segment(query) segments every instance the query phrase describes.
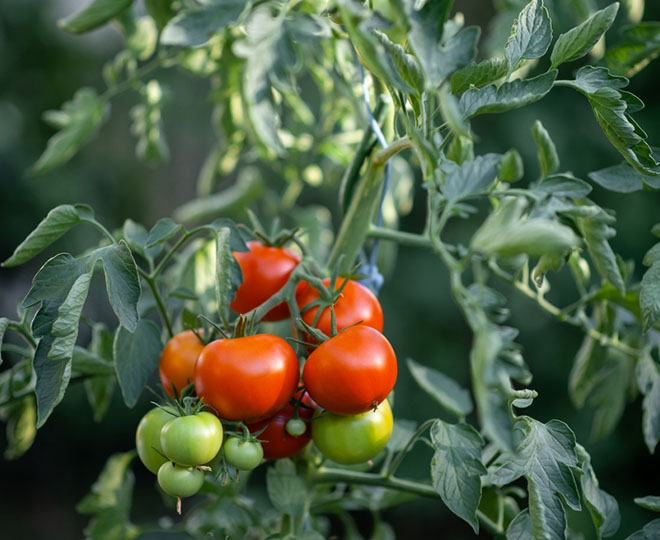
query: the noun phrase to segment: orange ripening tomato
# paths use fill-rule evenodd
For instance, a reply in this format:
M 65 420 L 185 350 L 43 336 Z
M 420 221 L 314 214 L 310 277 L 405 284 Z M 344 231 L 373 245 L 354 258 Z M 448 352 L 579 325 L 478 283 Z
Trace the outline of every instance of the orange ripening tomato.
M 298 358 L 292 347 L 283 339 L 278 336 L 267 334 L 259 334 L 251 336 L 231 339 L 222 339 L 211 342 L 202 351 L 195 366 L 194 381 L 196 392 L 203 401 L 213 407 L 221 418 L 228 420 L 241 420 L 247 423 L 262 420 L 273 415 L 287 403 L 296 390 L 300 376 Z
M 349 280 L 334 305 L 335 317 L 338 332 L 355 324 L 360 323 L 373 328 L 381 333 L 383 329 L 383 314 L 381 306 L 375 295 L 366 287 L 354 280 Z M 315 307 L 303 312 L 304 307 L 319 298 L 319 291 L 305 281 L 299 283 L 296 289 L 296 302 L 302 314 L 302 318 L 308 325 L 312 326 L 319 307 Z M 327 335 L 331 335 L 331 310 L 327 307 L 321 314 L 315 327 Z M 344 283 L 345 278 L 338 278 L 335 285 L 337 289 Z M 330 278 L 326 278 L 322 281 L 326 289 L 330 283 Z
M 285 285 L 293 271 L 300 261 L 300 257 L 292 251 L 282 248 L 264 246 L 258 241 L 247 242 L 250 251 L 244 252 L 232 252 L 238 262 L 243 275 L 243 280 L 230 304 L 231 309 L 238 314 L 244 314 L 259 306 L 280 290 Z M 263 318 L 264 321 L 278 321 L 289 317 L 288 305 L 284 302 L 271 309 Z
M 247 425 L 250 432 L 254 433 L 267 426 L 265 430 L 257 437 L 261 441 L 265 459 L 279 459 L 293 457 L 305 448 L 311 439 L 311 420 L 317 407 L 306 392 L 302 399 L 303 406 L 298 406 L 298 416 L 305 424 L 305 431 L 297 436 L 290 435 L 286 429 L 287 422 L 294 417 L 294 405 L 289 403 L 272 417 L 263 421 Z M 300 397 L 300 391 L 295 397 Z
M 374 408 L 384 400 L 393 388 L 397 378 L 397 362 L 395 354 L 390 344 L 382 334 L 368 326 L 358 325 L 347 329 L 319 345 L 310 355 L 303 369 L 303 379 L 305 387 L 311 398 L 321 407 L 333 413 L 343 415 L 356 415 Z
M 168 341 L 161 355 L 159 363 L 159 373 L 161 382 L 165 390 L 171 398 L 173 396 L 172 383 L 176 388 L 180 393 L 183 388 L 193 381 L 194 367 L 198 357 L 204 347 L 204 344 L 191 329 L 177 334 Z

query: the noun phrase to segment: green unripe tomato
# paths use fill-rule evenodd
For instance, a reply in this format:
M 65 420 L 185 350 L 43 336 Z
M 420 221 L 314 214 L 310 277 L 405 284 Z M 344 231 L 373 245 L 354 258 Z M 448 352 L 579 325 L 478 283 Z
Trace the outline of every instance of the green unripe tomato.
M 239 470 L 251 470 L 257 467 L 261 462 L 263 458 L 263 449 L 260 443 L 256 441 L 248 441 L 235 437 L 230 437 L 225 443 L 223 449 L 227 463 Z
M 323 455 L 335 462 L 348 465 L 364 462 L 376 456 L 385 446 L 391 435 L 393 427 L 393 417 L 389 403 L 385 400 L 379 405 L 377 409 L 353 416 L 344 416 L 326 412 L 315 417 L 312 422 L 312 437 L 314 442 Z
M 294 437 L 298 437 L 305 433 L 307 428 L 306 423 L 302 420 L 298 418 L 290 418 L 286 423 L 285 428 L 288 434 Z
M 193 467 L 182 467 L 170 462 L 166 462 L 159 468 L 157 477 L 159 485 L 166 493 L 175 497 L 182 498 L 191 496 L 198 492 L 202 485 L 204 480 L 204 473 L 200 470 Z
M 222 444 L 223 436 L 223 429 L 220 420 L 211 413 L 204 411 L 197 414 L 179 417 L 172 419 L 161 430 L 160 441 L 164 454 L 173 462 L 179 465 L 190 467 L 204 464 L 212 460 L 218 452 Z
M 163 463 L 169 461 L 162 455 L 163 451 L 160 440 L 161 431 L 164 425 L 173 419 L 173 415 L 162 409 L 157 407 L 146 413 L 139 423 L 137 428 L 135 437 L 138 456 L 142 462 L 152 473 L 156 474 Z

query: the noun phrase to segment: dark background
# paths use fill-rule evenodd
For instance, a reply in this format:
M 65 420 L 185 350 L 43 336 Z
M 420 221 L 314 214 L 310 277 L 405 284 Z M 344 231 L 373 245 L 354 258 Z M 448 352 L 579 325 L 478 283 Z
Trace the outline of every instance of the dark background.
M 83 202 L 93 206 L 100 221 L 110 228 L 119 227 L 127 217 L 150 226 L 194 195 L 196 175 L 213 139 L 209 122 L 208 83 L 183 72 L 169 71 L 163 76 L 171 95 L 163 116 L 171 153 L 171 163 L 155 169 L 137 162 L 127 116 L 134 99 L 126 94 L 112 101 L 112 116 L 97 138 L 64 167 L 35 178 L 25 172 L 40 154 L 53 131 L 39 119 L 43 110 L 59 108 L 81 85 L 103 89 L 100 66 L 120 49 L 120 36 L 108 28 L 77 38 L 58 30 L 55 21 L 78 7 L 74 1 L 3 0 L 0 10 L 0 261 L 8 257 L 16 246 L 55 204 Z M 110 454 L 132 448 L 135 425 L 148 406 L 148 395 L 132 410 L 126 409 L 117 391 L 110 411 L 101 424 L 94 423 L 81 386 L 72 387 L 40 432 L 31 450 L 15 462 L 0 461 L 0 537 L 10 539 L 79 539 L 88 518 L 75 513 L 74 506 L 86 493 Z M 540 393 L 529 414 L 544 422 L 556 417 L 568 423 L 591 454 L 602 488 L 615 495 L 621 507 L 622 523 L 618 537 L 624 538 L 654 516 L 632 504 L 633 497 L 660 493 L 658 457 L 649 455 L 641 434 L 641 399 L 630 404 L 616 431 L 606 441 L 590 442 L 590 412 L 575 410 L 567 395 L 567 378 L 582 337 L 581 331 L 555 323 L 528 300 L 503 287 L 510 299 L 511 325 L 520 328 L 525 357 L 535 378 L 531 386 Z M 418 391 L 402 361 L 408 357 L 440 369 L 467 386 L 470 333 L 448 294 L 447 276 L 432 255 L 402 247 L 394 274 L 386 282 L 380 296 L 386 316 L 385 331 L 402 363 L 394 404 L 397 417 L 419 419 L 443 414 L 429 397 Z M 473 128 L 481 138 L 476 150 L 504 152 L 514 145 L 525 157 L 526 183 L 534 179 L 538 171 L 530 127 L 538 117 L 556 142 L 562 169 L 586 179 L 587 173 L 622 161 L 596 124 L 587 101 L 569 89 L 560 87 L 534 106 L 502 116 L 487 116 L 474 121 Z M 636 279 L 641 278 L 643 253 L 654 243 L 648 229 L 659 220 L 657 193 L 612 194 L 596 186 L 591 196 L 598 204 L 617 210 L 617 235 L 611 242 L 616 251 L 636 262 Z M 386 512 L 399 537 L 472 538 L 469 527 L 449 513 L 439 501 L 418 501 Z M 629 88 L 647 104 L 639 117 L 652 145 L 660 145 L 660 101 L 657 90 L 660 62 L 655 62 L 634 78 Z M 32 276 L 46 259 L 43 255 L 16 269 L 0 269 L 0 315 L 13 316 L 16 305 L 28 290 Z M 167 513 L 153 487 L 153 477 L 138 466 L 133 519 L 139 524 Z M 466 14 L 466 23 L 484 25 L 494 13 L 490 2 L 460 2 L 455 7 Z M 48 252 L 76 251 L 90 245 L 96 236 L 80 227 Z M 431 453 L 421 445 L 401 468 L 404 475 L 423 477 Z M 305 199 L 336 210 L 334 189 L 310 190 Z M 574 300 L 574 289 L 558 280 L 549 298 L 563 306 Z M 405 230 L 421 231 L 424 209 L 419 203 L 401 225 Z M 106 305 L 89 300 L 86 309 L 90 315 L 113 322 Z M 655 2 L 647 2 L 646 20 L 660 19 L 660 9 Z M 568 78 L 576 66 L 570 65 L 560 75 Z M 447 234 L 462 234 L 460 223 Z M 416 203 L 423 201 L 418 190 Z

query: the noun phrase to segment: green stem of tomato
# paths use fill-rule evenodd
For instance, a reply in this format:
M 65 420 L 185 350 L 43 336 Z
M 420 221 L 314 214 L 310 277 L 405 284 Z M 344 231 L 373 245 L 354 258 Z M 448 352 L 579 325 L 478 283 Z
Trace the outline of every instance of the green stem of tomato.
M 315 475 L 310 479 L 313 484 L 328 484 L 341 483 L 376 486 L 393 489 L 425 497 L 437 499 L 441 499 L 440 495 L 431 485 L 419 482 L 392 477 L 385 477 L 384 475 L 340 469 L 321 467 Z M 499 537 L 502 537 L 504 532 L 500 527 L 481 512 L 477 510 L 477 517 L 481 525 L 486 531 Z
M 26 326 L 26 322 L 25 320 L 21 322 L 14 321 L 10 321 L 7 328 L 16 331 L 33 349 L 37 347 L 37 343 L 27 327 Z
M 426 430 L 430 428 L 435 421 L 435 419 L 429 419 L 422 424 L 409 440 L 404 448 L 398 453 L 396 457 L 387 468 L 384 468 L 382 473 L 385 478 L 391 478 L 403 461 L 405 457 Z
M 174 336 L 173 328 L 170 322 L 164 302 L 159 292 L 154 278 L 153 278 L 138 266 L 138 271 L 140 275 L 145 281 L 149 287 L 156 302 L 157 308 L 160 314 L 162 320 L 167 330 L 169 338 Z
M 209 230 L 209 227 L 201 226 L 188 231 L 186 231 L 163 257 L 159 262 L 155 269 L 151 272 L 150 277 L 154 280 L 160 273 L 165 265 L 181 246 L 191 238 L 200 232 Z
M 393 229 L 371 225 L 368 231 L 368 236 L 374 238 L 391 241 L 395 242 L 402 245 L 424 249 L 432 249 L 432 244 L 427 236 L 420 234 L 410 233 Z

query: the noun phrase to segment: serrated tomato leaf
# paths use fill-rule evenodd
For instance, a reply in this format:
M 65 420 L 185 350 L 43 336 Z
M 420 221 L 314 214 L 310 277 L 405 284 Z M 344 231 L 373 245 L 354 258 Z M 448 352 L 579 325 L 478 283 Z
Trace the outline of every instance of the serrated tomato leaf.
M 135 405 L 147 382 L 149 377 L 157 368 L 162 350 L 160 330 L 154 322 L 147 319 L 141 319 L 132 333 L 120 325 L 116 331 L 113 350 L 115 370 L 125 403 L 130 409 Z
M 484 440 L 473 427 L 465 423 L 449 424 L 437 419 L 430 429 L 431 444 L 435 450 L 431 463 L 431 477 L 434 487 L 447 507 L 455 514 L 470 524 L 476 534 L 479 530 L 479 524 L 476 513 L 481 497 L 481 476 L 488 473 L 481 461 L 481 451 L 484 445 Z

